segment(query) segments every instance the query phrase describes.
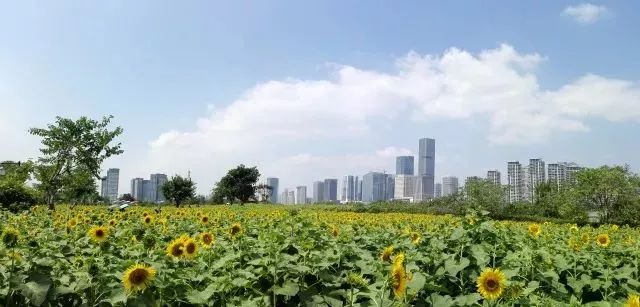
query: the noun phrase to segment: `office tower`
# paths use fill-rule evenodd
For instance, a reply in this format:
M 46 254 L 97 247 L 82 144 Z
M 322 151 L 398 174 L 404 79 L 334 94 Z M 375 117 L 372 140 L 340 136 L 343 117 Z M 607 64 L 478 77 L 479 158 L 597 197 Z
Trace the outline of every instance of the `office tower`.
M 489 170 L 487 173 L 487 180 L 492 183 L 497 185 L 501 185 L 501 173 L 497 170 Z
M 337 192 L 338 180 L 336 179 L 325 179 L 324 182 L 324 193 L 323 200 L 327 202 L 337 202 L 338 198 L 337 197 Z
M 320 203 L 324 201 L 324 182 L 322 181 L 315 181 L 313 184 L 313 194 L 312 201 L 315 203 Z
M 101 196 L 107 198 L 112 201 L 117 200 L 118 196 L 119 174 L 119 169 L 115 168 L 107 169 L 107 176 L 102 178 Z
M 143 186 L 142 191 L 143 189 L 142 197 L 142 201 L 145 202 L 154 202 L 154 197 L 152 194 L 153 189 L 152 189 L 150 180 L 143 180 L 142 185 Z
M 150 189 L 151 189 L 150 193 L 151 197 L 150 202 L 162 202 L 167 201 L 162 191 L 162 186 L 168 181 L 167 174 L 150 174 Z
M 363 176 L 362 185 L 362 202 L 371 202 L 375 201 L 392 199 L 394 196 L 394 179 L 387 174 L 376 172 L 369 172 Z
M 430 138 L 423 138 L 419 140 L 418 173 L 418 177 L 416 180 L 416 186 L 415 190 L 416 196 L 416 201 L 428 200 L 434 197 L 434 186 L 435 164 L 435 140 Z
M 307 187 L 305 186 L 297 186 L 296 189 L 296 199 L 295 203 L 298 204 L 305 204 L 307 199 Z
M 394 198 L 401 199 L 411 198 L 412 200 L 414 197 L 414 193 L 415 177 L 412 175 L 396 175 L 395 177 Z
M 356 176 L 348 175 L 343 177 L 343 183 L 342 194 L 341 198 L 343 202 L 352 202 L 357 200 L 356 197 L 357 188 L 356 187 L 358 179 L 358 177 Z
M 143 201 L 143 192 L 144 194 L 143 183 L 144 179 L 142 178 L 135 178 L 131 180 L 131 194 L 133 198 L 137 201 Z
M 517 161 L 508 162 L 508 197 L 509 203 L 513 203 L 525 200 L 524 199 L 524 181 L 525 177 L 523 168 L 521 164 Z
M 450 196 L 458 193 L 459 183 L 458 178 L 454 176 L 450 176 L 446 177 L 442 177 L 442 195 L 445 196 Z
M 278 199 L 280 204 L 287 204 L 288 191 L 289 190 L 285 188 L 281 194 L 279 195 Z
M 295 191 L 291 190 L 292 191 L 288 191 L 287 200 L 287 204 L 295 204 Z
M 434 196 L 435 198 L 439 198 L 442 197 L 442 183 L 435 183 L 434 194 L 435 194 Z
M 400 156 L 396 157 L 396 175 L 414 175 L 414 157 L 412 156 Z
M 525 175 L 526 178 L 525 183 L 525 200 L 530 201 L 536 201 L 535 197 L 536 193 L 536 189 L 538 188 L 539 184 L 546 181 L 546 175 L 545 164 L 543 160 L 539 159 L 530 159 L 529 164 L 526 170 Z
M 360 201 L 362 201 L 362 186 L 363 180 L 361 179 L 359 180 L 358 181 L 357 187 L 358 189 L 357 200 Z
M 269 201 L 272 203 L 278 203 L 278 193 L 279 179 L 274 177 L 267 177 L 266 179 L 266 183 L 271 189 L 269 192 Z

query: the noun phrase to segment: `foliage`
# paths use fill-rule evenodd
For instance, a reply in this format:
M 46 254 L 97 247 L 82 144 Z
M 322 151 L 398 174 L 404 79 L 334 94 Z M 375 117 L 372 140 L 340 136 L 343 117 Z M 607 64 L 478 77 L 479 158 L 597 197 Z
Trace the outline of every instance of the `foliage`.
M 74 197 L 86 195 L 85 191 L 79 187 L 86 182 L 86 177 L 91 176 L 99 180 L 100 166 L 105 159 L 122 153 L 121 144 L 109 145 L 124 131 L 120 126 L 110 131 L 108 127 L 113 116 L 103 117 L 100 122 L 83 116 L 76 120 L 56 116 L 55 124 L 50 124 L 45 128 L 31 128 L 28 132 L 42 138 L 41 156 L 36 167 L 36 179 L 40 182 L 39 186 L 51 210 L 59 194 L 66 188 L 68 193 Z
M 255 167 L 246 167 L 242 164 L 237 167 L 228 171 L 228 173 L 217 182 L 213 190 L 213 199 L 216 201 L 222 201 L 226 200 L 230 202 L 238 201 L 242 204 L 247 202 L 251 199 L 255 200 L 256 188 L 256 184 L 260 175 L 259 170 Z
M 120 200 L 124 201 L 128 201 L 131 202 L 135 201 L 135 199 L 130 193 L 127 193 L 123 194 L 120 198 Z
M 29 161 L 23 163 L 3 162 L 2 164 L 4 172 L 4 175 L 0 176 L 0 207 L 13 211 L 17 211 L 23 209 L 36 203 L 38 197 L 37 193 L 34 189 L 27 185 L 27 182 L 30 178 L 30 174 L 33 168 L 33 162 Z
M 447 306 L 562 306 L 567 305 L 618 306 L 640 291 L 639 245 L 640 229 L 625 226 L 603 225 L 597 228 L 553 223 L 532 224 L 519 222 L 488 220 L 479 214 L 460 217 L 397 213 L 364 213 L 331 211 L 322 206 L 302 206 L 295 210 L 282 206 L 208 206 L 197 208 L 165 208 L 159 213 L 147 207 L 130 207 L 124 212 L 110 212 L 104 207 L 79 206 L 74 209 L 63 205 L 54 214 L 41 207 L 35 207 L 27 214 L 0 214 L 0 277 L 0 305 L 71 306 L 160 306 L 206 305 L 211 306 L 286 306 L 307 305 L 330 306 L 397 306 L 420 305 Z M 499 291 L 490 291 L 489 277 L 500 282 Z M 137 269 L 144 282 L 131 277 Z
M 256 192 L 260 199 L 265 202 L 269 202 L 269 199 L 271 195 L 273 189 L 274 188 L 266 184 L 262 183 L 256 186 Z
M 505 192 L 502 186 L 493 183 L 487 180 L 470 180 L 465 185 L 464 190 L 465 198 L 464 200 L 466 204 L 465 207 L 480 211 L 485 210 L 492 214 L 496 214 L 505 208 Z
M 186 177 L 186 178 L 179 175 L 175 175 L 162 186 L 162 192 L 166 199 L 173 202 L 178 208 L 185 201 L 195 197 L 196 188 L 196 184 L 190 178 Z

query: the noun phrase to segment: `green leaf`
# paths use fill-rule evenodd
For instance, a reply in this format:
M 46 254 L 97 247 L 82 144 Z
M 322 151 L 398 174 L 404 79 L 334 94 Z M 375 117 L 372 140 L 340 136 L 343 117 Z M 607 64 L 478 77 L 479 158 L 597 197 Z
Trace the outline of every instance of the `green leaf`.
M 274 287 L 274 293 L 278 295 L 293 296 L 297 294 L 299 290 L 299 286 L 295 283 L 291 282 L 287 282 L 280 287 L 277 287 L 279 286 Z
M 455 305 L 462 306 L 477 305 L 478 303 L 482 298 L 479 293 L 471 293 L 473 294 L 464 295 L 456 297 L 455 301 Z
M 414 272 L 411 281 L 407 284 L 408 289 L 415 293 L 419 292 L 424 286 L 426 282 L 426 278 L 423 274 L 419 272 Z
M 210 284 L 207 288 L 202 291 L 195 290 L 195 289 L 190 291 L 187 295 L 187 299 L 189 303 L 196 304 L 204 304 L 208 303 L 210 299 L 216 291 L 216 285 L 214 284 Z
M 32 304 L 38 306 L 42 305 L 46 298 L 49 289 L 51 284 L 50 281 L 46 282 L 41 281 L 39 282 L 32 281 L 22 284 L 20 288 L 25 296 L 29 299 Z

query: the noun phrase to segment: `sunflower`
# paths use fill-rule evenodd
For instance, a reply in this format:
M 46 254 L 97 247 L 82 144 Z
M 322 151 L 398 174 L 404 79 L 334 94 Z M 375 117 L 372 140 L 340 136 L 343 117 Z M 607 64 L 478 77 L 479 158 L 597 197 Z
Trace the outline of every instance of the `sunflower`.
M 498 298 L 502 295 L 506 280 L 504 275 L 498 268 L 494 269 L 490 268 L 486 268 L 477 279 L 477 283 L 478 291 L 484 299 L 493 300 Z
M 421 237 L 418 232 L 414 232 L 410 234 L 411 240 L 411 242 L 414 244 L 418 244 L 420 242 L 421 238 Z
M 381 251 L 380 259 L 383 261 L 387 262 L 391 262 L 391 257 L 393 254 L 394 248 L 392 245 L 383 249 L 382 253 Z
M 167 255 L 174 258 L 178 258 L 184 255 L 185 243 L 184 245 L 184 240 L 181 236 L 181 238 L 175 239 L 168 245 L 166 251 Z
M 91 238 L 93 240 L 96 242 L 101 243 L 105 241 L 107 239 L 108 235 L 108 229 L 102 226 L 93 226 L 90 230 L 89 228 L 88 234 Z
M 539 224 L 535 223 L 528 225 L 528 230 L 529 234 L 535 238 L 536 238 L 540 235 L 541 231 L 541 228 Z
M 16 229 L 12 227 L 8 227 L 2 231 L 1 238 L 2 242 L 8 247 L 14 247 L 17 243 L 19 239 L 20 235 L 20 232 Z
M 640 307 L 640 296 L 639 296 L 636 294 L 629 294 L 628 299 L 624 305 L 624 307 Z
M 78 223 L 76 218 L 71 218 L 67 223 L 68 227 L 72 228 L 76 226 L 77 224 Z
M 587 243 L 590 241 L 590 235 L 587 233 L 583 233 L 581 236 L 581 241 L 586 244 Z
M 143 222 L 145 225 L 149 225 L 153 223 L 153 217 L 150 215 L 148 215 L 143 218 Z
M 201 243 L 202 242 L 204 247 L 206 248 L 211 246 L 213 244 L 214 240 L 214 238 L 212 234 L 207 232 L 200 234 Z
M 109 222 L 110 227 L 111 226 L 115 226 L 116 222 L 115 219 L 111 219 Z
M 400 298 L 404 296 L 406 291 L 407 284 L 408 278 L 404 266 L 404 262 L 405 256 L 401 253 L 396 256 L 393 263 L 391 271 L 391 279 L 392 289 L 394 294 L 396 298 Z
M 149 286 L 154 278 L 157 271 L 151 267 L 146 266 L 142 264 L 135 264 L 127 269 L 123 275 L 122 282 L 126 290 L 131 293 L 143 290 Z
M 599 234 L 596 238 L 596 244 L 602 247 L 607 247 L 610 245 L 611 241 L 611 240 L 608 234 Z
M 184 243 L 184 257 L 189 258 L 194 258 L 197 253 L 198 249 L 198 247 L 196 241 L 190 238 L 188 238 L 183 241 Z
M 331 235 L 335 237 L 337 237 L 340 233 L 339 229 L 335 226 L 332 225 L 330 230 Z
M 242 227 L 240 223 L 233 223 L 229 231 L 231 237 L 234 237 L 242 232 Z
M 206 215 L 202 215 L 200 219 L 203 224 L 207 224 L 209 221 L 209 217 Z
M 575 225 L 570 226 L 570 231 L 572 232 L 576 232 L 580 229 L 576 226 L 578 225 L 573 224 Z

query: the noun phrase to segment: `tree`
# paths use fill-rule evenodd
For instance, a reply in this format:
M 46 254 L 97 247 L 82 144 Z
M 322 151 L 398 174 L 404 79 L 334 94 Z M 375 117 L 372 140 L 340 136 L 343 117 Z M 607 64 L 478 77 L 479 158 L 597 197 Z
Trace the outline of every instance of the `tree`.
M 273 188 L 270 186 L 266 184 L 262 183 L 257 185 L 256 188 L 257 193 L 261 200 L 265 202 L 269 202 L 269 199 L 271 195 Z
M 232 202 L 238 200 L 241 205 L 250 200 L 251 199 L 255 199 L 256 189 L 256 184 L 260 175 L 259 170 L 255 167 L 248 168 L 242 164 L 237 167 L 228 171 L 228 173 L 217 183 L 213 190 L 214 200 L 222 200 L 226 199 Z
M 120 198 L 120 200 L 124 201 L 128 201 L 131 202 L 135 201 L 134 197 L 131 194 L 127 193 L 125 194 L 123 194 Z
M 66 176 L 64 176 L 64 180 L 60 192 L 60 200 L 70 203 L 74 205 L 78 203 L 92 203 L 97 202 L 100 198 L 97 189 L 96 181 L 91 173 L 83 167 L 76 167 Z
M 577 182 L 575 187 L 578 197 L 590 208 L 599 211 L 602 222 L 608 223 L 612 221 L 621 210 L 623 208 L 627 208 L 638 202 L 638 192 L 640 188 L 640 181 L 637 175 L 631 172 L 628 166 L 603 166 L 598 168 L 586 169 L 581 170 L 576 173 L 576 178 Z
M 195 197 L 196 193 L 196 186 L 194 182 L 189 178 L 181 177 L 180 175 L 176 175 L 171 177 L 172 178 L 162 185 L 162 190 L 163 194 L 167 200 L 174 202 L 175 206 L 178 207 L 185 201 Z
M 38 160 L 36 172 L 36 178 L 40 183 L 40 188 L 50 209 L 54 209 L 54 204 L 58 195 L 64 187 L 74 180 L 69 179 L 77 168 L 81 168 L 96 179 L 100 179 L 100 166 L 106 158 L 123 153 L 120 143 L 110 145 L 116 137 L 122 134 L 123 130 L 121 126 L 109 131 L 108 126 L 113 116 L 103 117 L 100 122 L 83 116 L 76 120 L 57 117 L 55 123 L 47 125 L 47 128 L 32 128 L 28 131 L 33 135 L 42 137 L 42 147 L 39 151 L 43 154 Z
M 466 207 L 478 210 L 485 210 L 493 214 L 499 213 L 505 206 L 505 196 L 503 187 L 486 180 L 470 180 L 465 184 L 464 191 Z
M 2 175 L 0 175 L 0 206 L 15 212 L 25 207 L 33 205 L 37 202 L 38 195 L 36 191 L 27 185 L 27 181 L 31 178 L 30 174 L 33 169 L 33 162 L 29 161 L 23 163 L 6 161 L 0 164 L 2 168 Z

